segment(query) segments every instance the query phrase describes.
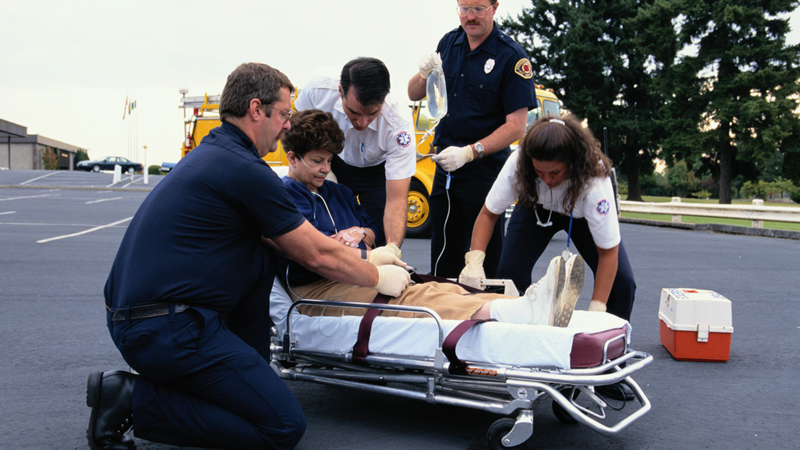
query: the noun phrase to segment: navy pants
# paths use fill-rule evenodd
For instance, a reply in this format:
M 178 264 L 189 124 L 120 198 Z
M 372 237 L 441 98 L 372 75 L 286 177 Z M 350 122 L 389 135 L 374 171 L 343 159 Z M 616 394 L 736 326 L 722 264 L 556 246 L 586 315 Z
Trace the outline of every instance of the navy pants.
M 569 230 L 570 216 L 553 212 L 552 219 L 553 225 L 548 227 L 539 227 L 533 210 L 518 203 L 508 223 L 504 248 L 497 273 L 498 278 L 511 278 L 521 293 L 531 284 L 531 270 L 548 245 L 555 233 Z M 618 269 L 607 304 L 607 312 L 629 321 L 634 301 L 636 285 L 628 256 L 623 243 L 620 241 L 618 255 Z M 576 249 L 591 269 L 596 274 L 599 256 L 586 219 L 573 218 L 570 249 Z M 537 205 L 540 219 L 544 222 L 550 217 L 550 212 Z
M 333 156 L 331 168 L 339 183 L 344 185 L 351 189 L 358 197 L 359 204 L 363 207 L 366 213 L 378 223 L 381 230 L 380 236 L 376 236 L 376 247 L 385 245 L 384 217 L 386 201 L 386 189 L 385 162 L 375 166 L 362 168 L 349 165 L 337 156 Z
M 465 265 L 464 254 L 469 251 L 474 223 L 495 180 L 508 156 L 508 152 L 494 155 L 469 163 L 452 174 L 449 189 L 447 189 L 447 173 L 437 165 L 430 199 L 432 228 L 431 247 L 431 273 L 440 277 L 457 278 Z M 484 269 L 488 278 L 494 279 L 503 247 L 502 225 L 505 220 L 498 220 L 487 248 L 484 263 Z
M 126 362 L 141 375 L 135 382 L 133 396 L 133 426 L 136 437 L 177 446 L 250 449 L 290 449 L 297 445 L 305 430 L 305 417 L 296 399 L 268 363 L 268 344 L 269 322 L 267 296 L 240 303 L 231 315 L 235 320 L 224 320 L 217 312 L 201 308 L 191 308 L 179 314 L 137 320 L 108 323 L 112 337 Z

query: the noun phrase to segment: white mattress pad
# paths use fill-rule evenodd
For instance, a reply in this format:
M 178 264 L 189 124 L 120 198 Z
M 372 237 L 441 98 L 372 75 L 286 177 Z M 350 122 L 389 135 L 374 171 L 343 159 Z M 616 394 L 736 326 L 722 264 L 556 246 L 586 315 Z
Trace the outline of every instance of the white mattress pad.
M 462 336 L 456 347 L 456 353 L 460 360 L 523 367 L 549 367 L 569 369 L 574 336 L 579 333 L 591 334 L 626 327 L 629 342 L 632 326 L 626 321 L 607 313 L 580 311 L 576 310 L 568 326 L 564 328 L 536 325 L 528 325 L 488 322 L 474 326 Z M 436 321 L 428 318 L 416 319 L 378 316 L 373 323 L 368 350 L 373 353 L 401 356 L 433 358 L 439 345 Z M 356 343 L 362 316 L 308 316 L 301 314 L 295 309 L 292 314 L 291 337 L 297 348 L 334 353 L 348 353 Z M 285 333 L 287 316 L 291 300 L 276 277 L 270 300 L 270 315 L 281 336 Z M 443 320 L 444 337 L 462 321 Z

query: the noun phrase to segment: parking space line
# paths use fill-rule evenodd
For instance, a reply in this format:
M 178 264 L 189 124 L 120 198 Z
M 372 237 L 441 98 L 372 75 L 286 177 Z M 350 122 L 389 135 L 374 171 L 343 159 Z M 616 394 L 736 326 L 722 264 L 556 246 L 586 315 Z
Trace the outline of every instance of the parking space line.
M 4 198 L 0 198 L 0 201 L 16 200 L 23 199 L 46 197 L 49 197 L 55 195 L 53 194 L 41 194 L 43 195 L 28 196 L 14 197 Z
M 20 185 L 25 185 L 34 181 L 35 181 L 54 175 L 58 173 L 59 172 L 55 171 L 50 173 L 49 174 L 43 175 L 39 177 L 28 180 L 24 182 L 20 183 Z
M 8 211 L 6 212 L 0 212 L 0 216 L 1 215 L 13 214 L 17 212 L 15 211 Z
M 99 203 L 107 201 L 123 199 L 125 197 L 117 197 L 113 198 L 102 199 L 91 201 L 85 202 L 85 204 L 90 204 Z
M 128 221 L 132 220 L 133 216 L 110 224 L 109 224 L 96 227 L 76 233 L 54 237 L 37 241 L 37 243 L 45 243 L 57 240 L 73 237 L 85 234 L 109 227 L 115 226 Z

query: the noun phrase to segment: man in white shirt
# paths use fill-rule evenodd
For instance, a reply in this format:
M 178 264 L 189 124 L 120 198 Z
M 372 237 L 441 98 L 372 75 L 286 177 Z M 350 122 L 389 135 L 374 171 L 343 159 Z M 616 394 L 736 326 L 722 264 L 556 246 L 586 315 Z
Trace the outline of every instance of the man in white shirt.
M 390 76 L 385 64 L 378 59 L 362 57 L 349 61 L 343 68 L 339 77 L 319 76 L 313 78 L 301 91 L 295 103 L 297 111 L 316 108 L 331 113 L 345 135 L 344 150 L 333 159 L 332 170 L 338 181 L 354 191 L 368 214 L 382 226 L 387 246 L 395 251 L 398 258 L 405 233 L 407 218 L 407 199 L 410 181 L 416 169 L 416 148 L 409 110 L 392 99 L 390 93 Z

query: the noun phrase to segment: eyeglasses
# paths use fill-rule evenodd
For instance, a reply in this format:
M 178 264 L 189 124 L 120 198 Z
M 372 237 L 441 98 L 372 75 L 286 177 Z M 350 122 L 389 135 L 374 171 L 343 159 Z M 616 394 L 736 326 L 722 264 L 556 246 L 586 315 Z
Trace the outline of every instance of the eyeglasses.
M 457 12 L 459 16 L 464 17 L 468 15 L 471 9 L 476 17 L 481 18 L 485 17 L 488 12 L 492 7 L 480 6 L 473 7 L 461 6 L 457 6 Z
M 329 165 L 332 163 L 326 159 L 320 159 L 315 161 L 314 159 L 309 159 L 309 163 L 306 163 L 306 159 L 302 157 L 298 157 L 301 161 L 308 168 L 313 171 L 316 171 L 326 163 Z
M 279 112 L 283 121 L 283 123 L 285 123 L 290 120 L 293 114 L 293 111 L 289 110 L 288 111 L 280 109 L 275 106 L 271 104 L 267 104 L 263 106 L 265 106 L 270 107 Z

